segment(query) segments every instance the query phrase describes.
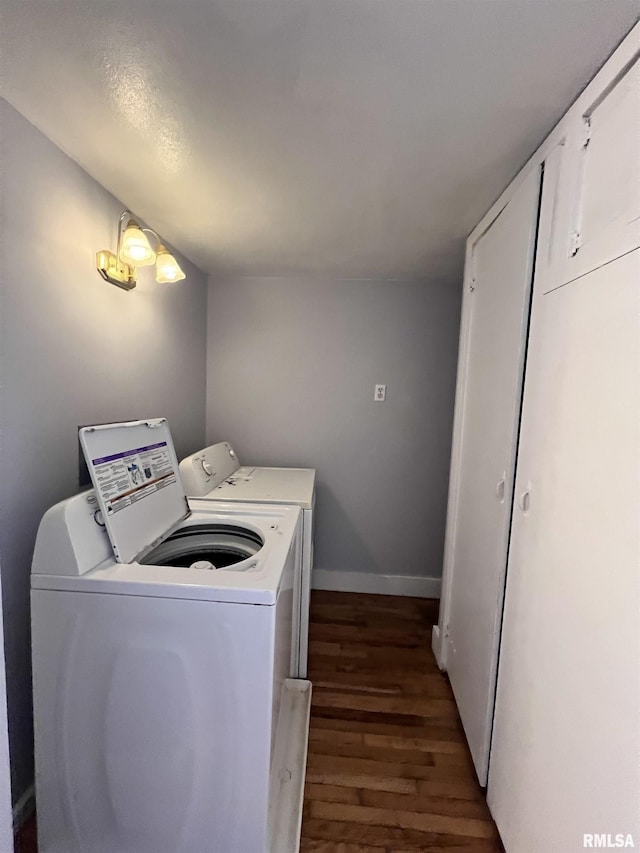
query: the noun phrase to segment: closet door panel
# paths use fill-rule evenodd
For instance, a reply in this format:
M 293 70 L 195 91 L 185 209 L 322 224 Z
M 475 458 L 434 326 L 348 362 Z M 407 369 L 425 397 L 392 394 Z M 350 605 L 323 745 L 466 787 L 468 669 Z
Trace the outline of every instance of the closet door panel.
M 563 167 L 563 215 L 559 234 L 563 258 L 557 280 L 550 283 L 550 288 L 574 280 L 640 246 L 640 60 L 637 54 L 612 78 L 606 76 L 590 87 L 582 101 L 580 110 L 570 124 Z
M 474 246 L 472 252 L 473 276 L 464 399 L 460 473 L 455 511 L 455 534 L 449 619 L 446 634 L 448 671 L 479 779 L 485 784 L 494 692 L 516 441 L 519 416 L 523 363 L 540 187 L 540 171 L 535 168 Z
M 639 643 L 640 583 L 640 249 L 547 294 L 535 293 L 525 390 L 488 791 L 488 801 L 508 851 L 582 851 L 584 833 L 632 833 L 640 839 L 640 647 Z

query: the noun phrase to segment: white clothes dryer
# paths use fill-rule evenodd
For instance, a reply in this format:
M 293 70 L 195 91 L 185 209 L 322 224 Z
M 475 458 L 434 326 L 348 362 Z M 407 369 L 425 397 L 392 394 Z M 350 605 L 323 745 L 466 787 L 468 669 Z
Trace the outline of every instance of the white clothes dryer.
M 313 561 L 313 515 L 315 503 L 315 469 L 241 466 L 236 453 L 228 442 L 224 441 L 207 447 L 182 460 L 179 467 L 184 489 L 190 500 L 238 501 L 281 506 L 292 504 L 301 508 L 303 516 L 302 555 L 301 575 L 294 589 L 295 608 L 294 621 L 294 658 L 291 676 L 303 678 L 307 675 L 309 615 L 311 580 Z
M 293 589 L 301 558 L 301 513 L 297 507 L 219 502 L 190 511 L 179 479 L 177 459 L 165 419 L 82 429 L 81 440 L 95 489 L 62 501 L 45 514 L 39 527 L 31 575 L 36 779 L 39 849 L 44 853 L 260 853 L 298 850 L 300 832 L 310 698 L 310 682 L 289 679 L 294 604 Z

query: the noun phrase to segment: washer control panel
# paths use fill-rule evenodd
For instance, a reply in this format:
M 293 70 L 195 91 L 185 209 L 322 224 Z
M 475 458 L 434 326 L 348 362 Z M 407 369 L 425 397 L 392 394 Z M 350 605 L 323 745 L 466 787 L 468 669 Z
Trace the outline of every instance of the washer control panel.
M 112 559 L 112 550 L 95 492 L 91 490 L 74 496 L 63 501 L 48 510 L 41 521 L 38 531 L 32 566 L 32 574 L 75 575 L 83 575 L 105 560 Z
M 234 474 L 240 467 L 235 451 L 228 442 L 221 442 L 210 446 L 182 460 L 179 466 L 179 470 L 185 492 L 189 497 L 201 497 L 206 495 Z

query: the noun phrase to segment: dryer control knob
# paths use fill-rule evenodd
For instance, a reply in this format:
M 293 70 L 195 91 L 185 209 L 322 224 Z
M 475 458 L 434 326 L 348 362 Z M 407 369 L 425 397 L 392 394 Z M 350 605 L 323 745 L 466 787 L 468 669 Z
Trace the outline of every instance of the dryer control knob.
M 203 470 L 207 476 L 211 476 L 213 472 L 211 467 L 207 461 L 206 460 L 202 460 L 201 464 Z

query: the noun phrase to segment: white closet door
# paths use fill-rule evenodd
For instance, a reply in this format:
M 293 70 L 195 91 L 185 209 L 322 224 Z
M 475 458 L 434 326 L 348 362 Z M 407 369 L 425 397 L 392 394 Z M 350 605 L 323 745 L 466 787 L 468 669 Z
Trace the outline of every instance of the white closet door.
M 639 640 L 640 586 L 640 249 L 543 296 L 536 287 L 527 370 L 488 793 L 490 806 L 507 850 L 535 853 L 582 851 L 584 833 L 633 834 L 636 847 L 640 842 L 640 652 Z
M 540 171 L 534 168 L 516 192 L 512 199 L 477 241 L 472 250 L 473 278 L 462 412 L 456 414 L 463 419 L 457 499 L 453 509 L 455 515 L 448 626 L 446 630 L 446 665 L 479 779 L 485 785 L 493 708 L 515 456 L 521 398 L 521 389 L 540 186 Z
M 558 283 L 570 282 L 640 246 L 640 111 L 640 60 L 637 52 L 633 59 L 612 80 L 609 73 L 601 74 L 593 83 L 567 138 L 567 155 L 564 159 L 563 192 L 567 197 L 563 202 L 569 214 L 567 221 L 560 213 L 556 238 L 565 256 Z

